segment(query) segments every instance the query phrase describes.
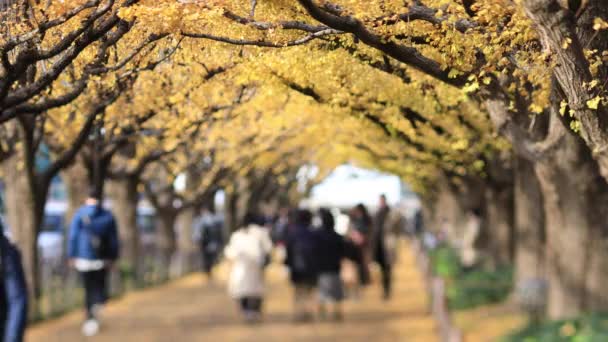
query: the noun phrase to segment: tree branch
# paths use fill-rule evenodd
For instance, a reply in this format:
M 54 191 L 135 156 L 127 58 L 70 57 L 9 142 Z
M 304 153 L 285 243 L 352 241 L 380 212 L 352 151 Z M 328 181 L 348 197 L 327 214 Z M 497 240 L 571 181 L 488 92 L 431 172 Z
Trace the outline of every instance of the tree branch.
M 182 32 L 181 34 L 186 37 L 202 39 L 207 39 L 230 44 L 234 45 L 266 47 L 271 48 L 279 48 L 295 46 L 304 44 L 318 38 L 330 35 L 341 34 L 342 32 L 332 29 L 326 29 L 324 30 L 315 32 L 298 39 L 282 43 L 277 43 L 264 40 L 257 40 L 237 39 L 219 36 L 203 33 Z
M 443 68 L 438 62 L 423 55 L 416 49 L 412 47 L 400 45 L 385 39 L 366 28 L 360 20 L 350 16 L 340 16 L 329 12 L 315 5 L 314 0 L 297 0 L 314 19 L 332 28 L 340 31 L 352 33 L 365 44 L 369 46 L 377 49 L 394 58 L 446 83 L 459 87 L 464 86 L 467 82 L 468 75 L 463 75 L 453 78 L 449 76 L 449 70 Z

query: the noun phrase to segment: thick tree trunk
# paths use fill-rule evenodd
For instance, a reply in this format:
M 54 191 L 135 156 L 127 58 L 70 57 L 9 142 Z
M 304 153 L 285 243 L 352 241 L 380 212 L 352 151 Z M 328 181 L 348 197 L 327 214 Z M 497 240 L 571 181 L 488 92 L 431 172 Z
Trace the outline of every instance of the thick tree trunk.
M 172 208 L 164 209 L 157 209 L 158 224 L 157 239 L 157 246 L 163 267 L 163 273 L 166 277 L 170 272 L 172 258 L 176 250 L 177 246 L 175 228 L 175 223 L 177 215 L 177 211 Z
M 522 158 L 517 158 L 516 160 L 514 197 L 516 242 L 515 247 L 515 284 L 523 284 L 529 280 L 541 279 L 545 277 L 544 272 L 545 233 L 544 230 L 544 212 L 542 196 L 540 186 L 532 163 Z
M 176 271 L 178 275 L 180 275 L 190 271 L 190 264 L 191 256 L 198 251 L 197 247 L 193 240 L 193 230 L 194 220 L 197 211 L 194 207 L 190 207 L 181 210 L 176 218 L 177 244 L 177 260 Z
M 181 253 L 182 252 L 189 253 L 196 250 L 196 246 L 193 240 L 193 229 L 194 219 L 196 215 L 196 209 L 193 207 L 181 210 L 176 219 L 177 235 L 177 246 Z
M 65 216 L 65 220 L 69 225 L 76 211 L 85 201 L 88 195 L 89 188 L 89 184 L 86 167 L 84 165 L 79 159 L 72 166 L 62 171 L 62 179 L 66 187 L 68 206 Z
M 234 232 L 238 228 L 239 222 L 237 205 L 239 201 L 239 195 L 233 191 L 226 193 L 225 198 L 224 210 L 225 214 L 225 225 L 228 233 Z
M 585 55 L 585 49 L 602 51 L 606 48 L 608 36 L 607 32 L 598 32 L 593 29 L 593 22 L 597 17 L 608 21 L 608 7 L 605 0 L 571 1 L 564 1 L 562 6 L 558 0 L 527 0 L 522 3 L 527 15 L 533 22 L 541 40 L 546 49 L 551 50 L 556 63 L 553 69 L 553 73 L 575 118 L 581 123 L 581 136 L 589 147 L 599 165 L 602 174 L 608 181 L 608 133 L 606 129 L 607 125 L 608 108 L 600 103 L 598 108 L 591 108 L 587 105 L 588 101 L 596 97 L 599 90 L 588 86 L 594 78 L 601 82 L 606 76 L 606 66 L 600 66 L 599 75 L 593 76 L 590 69 L 589 61 Z M 585 6 L 577 20 L 575 13 L 579 8 L 568 9 L 568 5 Z
M 38 316 L 39 310 L 40 283 L 37 238 L 44 214 L 44 207 L 48 191 L 48 185 L 34 183 L 35 179 L 30 179 L 25 169 L 26 164 L 21 157 L 20 153 L 16 153 L 12 157 L 4 161 L 2 165 L 5 182 L 5 199 L 7 222 L 10 229 L 12 239 L 18 247 L 22 255 L 22 261 L 28 288 L 28 293 L 30 300 L 30 313 L 34 318 Z
M 514 251 L 514 246 L 513 209 L 513 194 L 512 187 L 495 187 L 490 185 L 486 187 L 485 217 L 483 227 L 484 233 L 487 237 L 489 250 L 489 256 L 495 266 L 512 264 Z
M 608 206 L 608 186 L 600 174 L 598 168 L 589 151 L 579 137 L 568 134 L 561 145 L 547 158 L 535 164 L 535 169 L 542 189 L 546 218 L 547 246 L 546 265 L 549 282 L 548 313 L 551 318 L 562 318 L 580 314 L 589 304 L 593 295 L 602 293 L 597 280 L 604 278 L 605 274 L 596 274 L 604 267 L 606 251 L 594 249 L 606 243 L 604 220 Z M 605 303 L 594 303 L 594 309 L 606 309 Z
M 443 231 L 449 241 L 452 243 L 460 244 L 466 229 L 467 223 L 467 218 L 466 213 L 469 209 L 462 200 L 461 196 L 457 192 L 454 186 L 451 185 L 448 179 L 444 175 L 437 184 L 437 189 L 433 211 L 432 226 L 430 229 L 436 232 Z
M 121 241 L 121 264 L 131 271 L 137 279 L 142 266 L 140 260 L 140 235 L 137 223 L 137 214 L 138 194 L 137 187 L 139 182 L 137 177 L 128 177 L 123 179 L 113 180 L 109 183 L 109 195 L 112 200 L 112 210 L 116 218 Z

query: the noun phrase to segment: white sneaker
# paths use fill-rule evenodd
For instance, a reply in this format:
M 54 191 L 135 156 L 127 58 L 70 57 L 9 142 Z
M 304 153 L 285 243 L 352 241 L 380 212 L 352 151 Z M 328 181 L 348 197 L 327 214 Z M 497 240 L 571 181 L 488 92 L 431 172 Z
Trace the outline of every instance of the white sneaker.
M 101 304 L 94 304 L 91 310 L 94 318 L 100 325 L 102 322 L 102 318 L 103 318 L 102 314 L 103 310 L 103 305 Z
M 96 335 L 99 331 L 99 324 L 97 320 L 93 319 L 88 319 L 90 320 L 85 321 L 82 327 L 82 334 L 88 337 Z

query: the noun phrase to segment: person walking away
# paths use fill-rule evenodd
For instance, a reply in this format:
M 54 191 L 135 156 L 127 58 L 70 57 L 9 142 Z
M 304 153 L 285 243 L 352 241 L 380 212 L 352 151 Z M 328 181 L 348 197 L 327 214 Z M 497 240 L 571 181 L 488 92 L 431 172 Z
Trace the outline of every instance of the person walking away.
M 101 202 L 101 194 L 92 190 L 84 205 L 77 210 L 71 222 L 68 241 L 68 254 L 70 265 L 79 272 L 84 286 L 86 319 L 82 327 L 82 331 L 85 336 L 91 336 L 97 334 L 100 328 L 100 311 L 108 296 L 107 283 L 109 272 L 119 255 L 119 243 L 116 222 L 111 212 L 103 208 Z
M 322 319 L 329 316 L 332 320 L 341 321 L 343 317 L 341 302 L 344 298 L 344 289 L 341 277 L 341 263 L 346 254 L 346 243 L 343 237 L 335 231 L 335 222 L 332 213 L 327 209 L 321 208 L 318 213 L 321 220 L 321 227 L 316 233 L 318 238 L 317 242 L 318 270 L 319 273 L 317 286 L 318 288 L 319 314 Z
M 288 267 L 290 272 L 290 279 L 294 287 L 294 322 L 304 322 L 311 321 L 313 317 L 313 292 L 317 283 L 317 261 L 315 251 L 316 238 L 311 228 L 312 218 L 312 213 L 307 210 L 298 210 L 295 215 L 295 220 L 293 230 L 287 235 L 286 250 L 286 256 L 285 263 Z
M 421 209 L 417 209 L 414 216 L 414 236 L 416 237 L 420 237 L 424 231 L 424 217 Z
M 213 268 L 216 264 L 220 255 L 223 242 L 222 224 L 210 209 L 205 209 L 197 222 L 197 227 L 195 230 L 196 235 L 195 238 L 198 241 L 201 251 L 203 270 L 209 279 L 211 279 Z
M 23 341 L 27 321 L 28 305 L 28 299 L 27 288 L 19 250 L 5 237 L 3 225 L 0 222 L 0 272 L 1 276 L 0 289 L 0 336 L 4 342 L 19 342 Z
M 289 207 L 281 207 L 278 212 L 276 219 L 274 221 L 272 229 L 272 234 L 271 232 L 273 243 L 276 245 L 280 245 L 284 243 L 290 223 L 290 211 Z
M 402 217 L 397 211 L 390 208 L 387 203 L 386 197 L 383 193 L 379 199 L 378 210 L 374 218 L 374 223 L 369 245 L 371 254 L 374 260 L 379 266 L 381 271 L 383 292 L 383 299 L 388 300 L 391 295 L 392 271 L 392 264 L 395 258 L 397 237 L 401 233 L 402 225 Z
M 353 209 L 351 213 L 350 227 L 348 235 L 353 244 L 356 246 L 356 252 L 360 254 L 358 257 L 354 258 L 357 262 L 357 271 L 360 285 L 363 286 L 369 285 L 370 281 L 369 263 L 371 259 L 369 253 L 369 241 L 372 228 L 372 220 L 366 207 L 362 203 L 358 203 Z
M 232 234 L 226 247 L 224 253 L 227 259 L 232 262 L 228 285 L 228 289 L 230 296 L 238 302 L 241 312 L 246 322 L 251 323 L 258 322 L 261 318 L 262 307 L 264 292 L 264 268 L 269 261 L 269 257 L 272 249 L 272 242 L 267 230 L 260 226 L 260 221 L 254 213 L 249 213 L 245 215 L 244 225 Z

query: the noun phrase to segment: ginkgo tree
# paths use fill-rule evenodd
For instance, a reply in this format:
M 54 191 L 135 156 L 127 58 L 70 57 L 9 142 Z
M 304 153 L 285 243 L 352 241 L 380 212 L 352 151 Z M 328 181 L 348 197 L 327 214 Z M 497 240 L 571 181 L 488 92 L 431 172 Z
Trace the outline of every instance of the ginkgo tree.
M 299 0 L 298 4 L 282 1 L 239 3 L 221 1 L 188 3 L 176 11 L 185 14 L 173 27 L 187 37 L 214 40 L 231 44 L 276 48 L 328 42 L 369 60 L 369 64 L 401 76 L 405 75 L 401 64 L 415 69 L 443 83 L 458 87 L 474 101 L 482 103 L 489 113 L 496 129 L 512 142 L 517 157 L 533 164 L 534 173 L 524 177 L 539 177 L 539 190 L 543 195 L 548 236 L 550 295 L 549 313 L 554 317 L 566 316 L 587 308 L 601 307 L 605 301 L 585 300 L 600 297 L 598 284 L 602 282 L 603 241 L 599 236 L 603 226 L 593 218 L 605 215 L 605 179 L 582 186 L 580 179 L 596 179 L 606 172 L 601 118 L 604 112 L 605 90 L 602 80 L 605 73 L 606 10 L 601 1 L 589 1 L 563 5 L 555 0 L 532 0 L 515 3 L 508 1 L 463 4 L 455 1 L 367 2 Z M 587 258 L 579 252 L 579 246 L 588 244 L 594 242 L 593 257 Z M 149 4 L 142 2 L 138 10 L 144 11 Z M 557 253 L 569 256 L 561 259 Z
M 210 157 L 212 170 L 226 170 L 235 195 L 255 181 L 284 177 L 290 185 L 300 165 L 318 165 L 321 176 L 340 163 L 352 162 L 393 172 L 407 180 L 429 205 L 448 192 L 463 204 L 457 209 L 464 212 L 481 206 L 490 229 L 483 231 L 498 262 L 511 261 L 513 230 L 533 237 L 534 245 L 516 244 L 518 269 L 528 264 L 546 264 L 549 287 L 549 313 L 553 318 L 608 306 L 601 288 L 605 281 L 606 239 L 602 234 L 608 196 L 608 156 L 605 124 L 608 27 L 608 10 L 601 0 L 564 3 L 556 0 L 489 1 L 417 0 L 406 1 L 286 0 L 244 1 L 92 0 L 86 1 L 33 3 L 17 0 L 2 8 L 3 32 L 0 42 L 0 119 L 7 157 L 45 139 L 55 148 L 58 162 L 69 144 L 85 146 L 86 127 L 96 133 L 82 155 L 101 185 L 106 177 L 93 166 L 95 146 L 103 145 L 119 157 L 105 166 L 116 179 L 129 179 L 131 214 L 125 224 L 132 224 L 136 184 L 147 165 L 165 170 L 164 186 L 148 188 L 150 197 L 174 191 L 170 180 Z M 18 162 L 10 158 L 3 163 L 5 177 L 18 176 Z M 30 134 L 13 134 L 24 127 L 39 127 Z M 188 197 L 208 191 L 204 181 Z M 147 72 L 148 63 L 159 59 L 155 72 Z M 532 251 L 545 249 L 540 237 L 546 232 L 547 253 Z M 540 266 L 528 276 L 544 276 Z M 261 199 L 247 195 L 243 202 L 256 202 Z M 269 190 L 277 185 L 263 180 Z

